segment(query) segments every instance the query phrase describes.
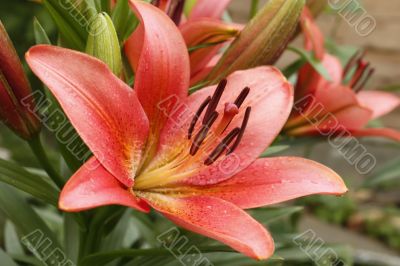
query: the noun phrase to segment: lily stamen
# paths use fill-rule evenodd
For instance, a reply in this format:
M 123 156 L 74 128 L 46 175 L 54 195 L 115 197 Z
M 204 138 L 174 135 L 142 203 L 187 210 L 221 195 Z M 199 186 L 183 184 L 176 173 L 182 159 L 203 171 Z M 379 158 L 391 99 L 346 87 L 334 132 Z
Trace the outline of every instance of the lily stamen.
M 234 143 L 231 148 L 228 149 L 227 154 L 228 155 L 232 153 L 238 146 L 239 145 L 242 138 L 245 130 L 247 126 L 251 111 L 251 107 L 247 107 L 246 109 L 244 118 L 241 126 L 240 131 L 237 137 L 235 142 Z
M 190 124 L 190 126 L 188 132 L 188 139 L 190 140 L 192 136 L 193 132 L 198 120 L 206 107 L 207 107 L 211 100 L 211 98 L 209 95 L 205 100 L 200 106 L 192 120 Z
M 223 79 L 218 85 L 213 95 L 209 104 L 206 112 L 203 119 L 203 126 L 208 121 L 210 117 L 216 109 L 223 93 L 227 84 L 227 80 L 225 79 Z
M 196 154 L 207 135 L 211 127 L 214 123 L 219 115 L 218 112 L 214 111 L 206 122 L 201 128 L 193 141 L 192 145 L 190 149 L 190 155 L 192 155 L 192 156 Z
M 250 91 L 250 88 L 249 87 L 245 87 L 241 92 L 235 101 L 234 104 L 239 108 L 247 97 Z
M 215 162 L 228 147 L 233 140 L 237 137 L 241 130 L 241 129 L 237 127 L 228 134 L 222 141 L 212 152 L 205 161 L 204 164 L 206 165 L 210 165 Z
M 369 80 L 375 71 L 375 69 L 371 67 L 369 67 L 369 68 L 365 70 L 362 76 L 358 82 L 354 85 L 353 89 L 355 92 L 359 92 L 365 85 Z

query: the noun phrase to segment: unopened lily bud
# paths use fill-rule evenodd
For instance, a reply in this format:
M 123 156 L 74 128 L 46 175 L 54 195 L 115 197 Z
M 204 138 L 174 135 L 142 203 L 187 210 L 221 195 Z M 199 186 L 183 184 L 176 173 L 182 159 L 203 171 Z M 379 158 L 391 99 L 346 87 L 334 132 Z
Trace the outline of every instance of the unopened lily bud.
M 17 134 L 25 139 L 30 139 L 40 131 L 40 122 L 33 110 L 35 110 L 35 105 L 30 85 L 19 58 L 11 41 L 2 23 L 0 21 L 0 119 Z
M 262 65 L 269 65 L 274 63 L 283 52 L 291 38 L 297 26 L 301 12 L 305 4 L 305 0 L 293 0 L 289 1 L 283 0 L 270 0 L 257 14 L 242 31 L 222 57 L 217 65 L 209 75 L 206 80 L 212 83 L 218 82 L 221 78 L 226 76 L 235 71 L 240 70 L 247 69 Z
M 116 76 L 121 77 L 123 68 L 122 62 L 121 51 L 117 34 L 115 28 L 111 19 L 106 13 L 99 13 L 96 17 L 92 22 L 90 28 L 89 36 L 87 41 L 86 52 L 87 53 L 101 60 L 109 66 L 112 71 Z

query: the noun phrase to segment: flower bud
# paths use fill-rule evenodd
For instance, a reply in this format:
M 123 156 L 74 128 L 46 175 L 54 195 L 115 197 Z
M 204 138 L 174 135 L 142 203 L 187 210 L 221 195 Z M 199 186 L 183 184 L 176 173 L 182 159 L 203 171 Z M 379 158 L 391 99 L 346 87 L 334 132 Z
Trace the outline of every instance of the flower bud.
M 221 78 L 226 76 L 235 71 L 251 68 L 256 66 L 273 64 L 283 52 L 291 38 L 297 26 L 301 12 L 305 4 L 305 0 L 293 0 L 289 1 L 283 0 L 270 0 L 247 25 L 225 53 L 217 65 L 209 75 L 206 80 L 212 83 L 218 82 Z
M 0 119 L 18 135 L 25 139 L 30 139 L 40 131 L 40 122 L 35 113 L 30 110 L 35 110 L 35 103 L 33 97 L 31 97 L 32 91 L 27 77 L 24 71 L 19 58 L 11 41 L 2 23 L 0 21 L 0 107 Z
M 123 68 L 121 53 L 121 49 L 119 43 L 118 36 L 116 32 L 115 28 L 111 19 L 106 13 L 99 13 L 96 17 L 92 22 L 90 28 L 89 36 L 87 41 L 86 52 L 87 53 L 101 60 L 109 66 L 111 70 L 116 76 L 121 77 Z

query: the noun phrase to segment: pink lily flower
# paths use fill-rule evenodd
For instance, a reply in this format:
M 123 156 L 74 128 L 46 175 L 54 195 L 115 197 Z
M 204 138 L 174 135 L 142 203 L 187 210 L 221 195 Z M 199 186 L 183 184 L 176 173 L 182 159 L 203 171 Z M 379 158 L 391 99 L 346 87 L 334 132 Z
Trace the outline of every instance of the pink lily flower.
M 152 3 L 170 16 L 175 22 L 178 25 L 187 47 L 196 49 L 190 52 L 191 76 L 191 86 L 205 78 L 216 64 L 221 56 L 218 52 L 237 35 L 244 26 L 232 23 L 226 23 L 221 21 L 221 17 L 231 0 L 214 1 L 202 0 L 197 1 L 190 13 L 188 18 L 181 22 L 184 1 L 177 0 L 173 1 L 170 0 L 166 1 L 153 1 Z M 134 70 L 136 70 L 136 63 L 138 55 L 137 51 L 140 45 L 137 40 L 140 34 L 138 30 L 125 42 L 125 52 Z
M 302 15 L 301 23 L 305 38 L 305 48 L 310 51 L 319 59 L 330 75 L 331 81 L 327 80 L 316 71 L 308 63 L 300 69 L 295 91 L 295 107 L 285 127 L 286 134 L 295 136 L 306 135 L 327 135 L 332 134 L 342 136 L 380 136 L 400 141 L 400 132 L 389 128 L 370 128 L 366 127 L 370 121 L 389 113 L 400 105 L 400 98 L 394 94 L 376 90 L 363 90 L 366 83 L 374 71 L 363 58 L 363 54 L 357 53 L 349 62 L 344 69 L 338 59 L 326 52 L 324 46 L 324 36 L 316 24 L 309 10 L 305 8 Z M 351 74 L 349 82 L 345 85 L 345 78 L 349 78 L 349 74 Z M 354 73 L 350 72 L 355 69 Z
M 274 250 L 273 240 L 267 230 L 243 210 L 273 204 L 311 194 L 344 194 L 347 189 L 341 178 L 329 168 L 308 160 L 292 157 L 283 157 L 258 159 L 259 155 L 270 145 L 283 126 L 291 110 L 293 98 L 293 89 L 280 72 L 272 67 L 261 67 L 232 74 L 216 86 L 208 87 L 188 96 L 190 63 L 184 40 L 173 22 L 160 10 L 142 1 L 132 1 L 131 5 L 143 26 L 139 29 L 142 41 L 133 90 L 111 73 L 108 67 L 100 61 L 85 54 L 62 48 L 42 45 L 31 48 L 25 57 L 34 72 L 52 91 L 72 123 L 94 155 L 85 165 L 72 176 L 62 191 L 59 202 L 60 210 L 76 212 L 110 204 L 118 204 L 146 212 L 153 208 L 178 225 L 222 242 L 252 258 L 265 259 L 271 256 Z

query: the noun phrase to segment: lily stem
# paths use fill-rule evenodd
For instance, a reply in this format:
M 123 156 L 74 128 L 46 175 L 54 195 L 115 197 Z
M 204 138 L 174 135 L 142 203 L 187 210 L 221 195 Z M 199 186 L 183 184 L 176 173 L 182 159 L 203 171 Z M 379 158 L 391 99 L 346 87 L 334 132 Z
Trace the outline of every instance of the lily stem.
M 65 182 L 64 180 L 53 167 L 51 164 L 49 159 L 43 147 L 39 134 L 38 134 L 30 140 L 28 142 L 29 145 L 39 162 L 43 168 L 52 180 L 60 189 L 64 186 Z

